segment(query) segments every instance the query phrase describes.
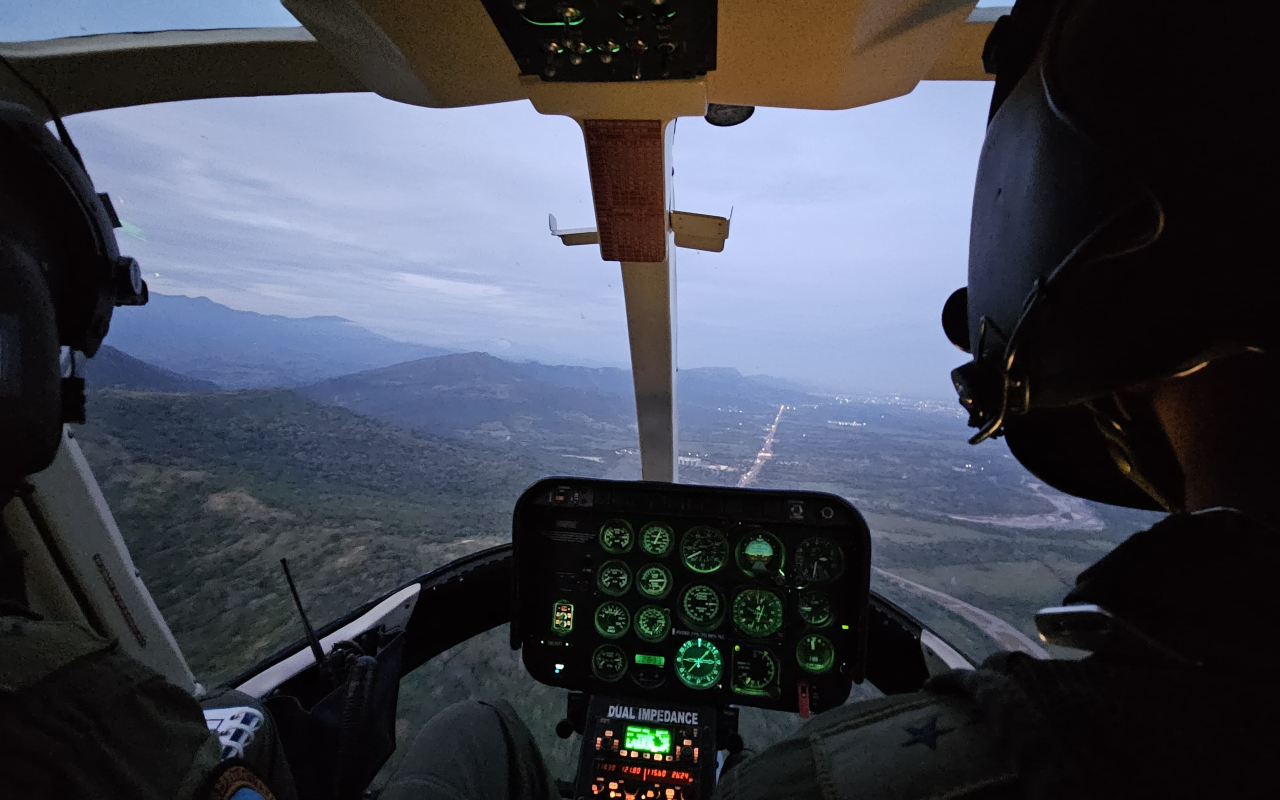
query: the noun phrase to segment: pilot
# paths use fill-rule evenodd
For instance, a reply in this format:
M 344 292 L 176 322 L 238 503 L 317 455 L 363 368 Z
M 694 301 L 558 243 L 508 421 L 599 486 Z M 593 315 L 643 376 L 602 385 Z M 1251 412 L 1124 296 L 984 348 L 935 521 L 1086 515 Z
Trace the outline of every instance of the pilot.
M 0 516 L 0 797 L 61 799 L 109 797 L 142 800 L 294 800 L 291 775 L 271 730 L 260 730 L 238 759 L 224 759 L 220 739 L 209 730 L 201 706 L 190 694 L 132 658 L 115 642 L 76 622 L 43 617 L 31 608 L 22 553 Z M 60 446 L 63 425 L 83 411 L 82 383 L 62 380 L 61 346 L 92 353 L 105 335 L 114 305 L 145 302 L 146 290 L 133 261 L 118 255 L 108 204 L 98 196 L 64 129 L 59 143 L 25 106 L 0 102 L 0 509 L 19 500 L 27 476 L 47 468 Z M 239 706 L 254 706 L 255 700 L 243 695 L 221 699 Z
M 1063 491 L 1106 503 L 1169 511 L 1163 522 L 1136 534 L 1079 576 L 1065 603 L 1098 606 L 1102 628 L 1074 632 L 1094 650 L 1081 660 L 1040 660 L 1018 653 L 996 655 L 978 669 L 938 675 L 922 691 L 832 709 L 791 738 L 725 769 L 714 795 L 722 800 L 780 800 L 784 798 L 1008 798 L 1276 796 L 1273 762 L 1280 749 L 1280 674 L 1271 625 L 1280 615 L 1275 573 L 1280 569 L 1280 418 L 1276 355 L 1280 297 L 1274 240 L 1280 160 L 1270 102 L 1275 93 L 1274 11 L 1261 2 L 1217 7 L 1183 0 L 1020 0 L 987 40 L 983 65 L 997 77 L 974 196 L 968 286 L 946 303 L 944 329 L 974 359 L 952 375 L 979 441 L 1001 435 L 1027 469 Z M 394 785 L 383 800 L 428 796 Z M 427 755 L 404 762 L 431 769 Z

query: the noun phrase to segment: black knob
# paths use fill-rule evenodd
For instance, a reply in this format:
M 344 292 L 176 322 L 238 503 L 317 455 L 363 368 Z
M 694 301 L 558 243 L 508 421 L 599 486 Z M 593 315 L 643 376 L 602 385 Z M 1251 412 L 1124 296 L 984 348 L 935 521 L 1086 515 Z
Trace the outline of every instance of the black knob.
M 567 717 L 557 722 L 555 730 L 560 739 L 567 739 L 575 733 L 573 723 Z

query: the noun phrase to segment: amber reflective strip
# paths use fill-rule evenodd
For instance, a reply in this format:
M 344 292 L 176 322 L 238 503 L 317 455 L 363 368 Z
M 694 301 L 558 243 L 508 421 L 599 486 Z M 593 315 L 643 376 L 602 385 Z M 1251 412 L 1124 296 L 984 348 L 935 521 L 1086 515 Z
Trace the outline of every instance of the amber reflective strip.
M 638 262 L 662 262 L 666 257 L 666 220 L 663 133 L 662 122 L 641 120 L 586 120 L 584 130 L 590 177 L 602 258 L 609 261 Z

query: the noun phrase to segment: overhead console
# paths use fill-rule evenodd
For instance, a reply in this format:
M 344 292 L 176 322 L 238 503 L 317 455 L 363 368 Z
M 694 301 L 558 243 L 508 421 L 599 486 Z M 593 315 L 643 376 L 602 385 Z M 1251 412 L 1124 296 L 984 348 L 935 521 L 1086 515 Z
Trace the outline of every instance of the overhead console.
M 514 516 L 515 583 L 511 635 L 529 673 L 542 683 L 596 695 L 633 696 L 708 706 L 747 705 L 809 714 L 842 704 L 865 671 L 871 537 L 861 514 L 843 499 L 827 494 L 580 479 L 548 479 L 535 484 L 519 499 Z
M 522 75 L 539 76 L 545 81 L 596 82 L 691 79 L 716 68 L 717 0 L 525 0 L 481 0 L 519 67 Z

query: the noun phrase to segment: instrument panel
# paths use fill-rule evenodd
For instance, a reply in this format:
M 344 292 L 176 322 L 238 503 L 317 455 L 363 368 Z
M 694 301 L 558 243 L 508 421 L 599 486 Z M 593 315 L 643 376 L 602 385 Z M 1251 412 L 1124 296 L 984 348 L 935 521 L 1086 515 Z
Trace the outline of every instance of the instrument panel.
M 822 710 L 844 702 L 853 682 L 863 680 L 870 568 L 870 534 L 860 514 L 842 498 L 827 494 L 578 479 L 547 479 L 528 489 L 516 505 L 513 534 L 515 573 L 512 646 L 523 648 L 523 660 L 531 675 L 545 684 L 598 694 L 640 694 L 698 703 L 747 705 L 804 712 Z

